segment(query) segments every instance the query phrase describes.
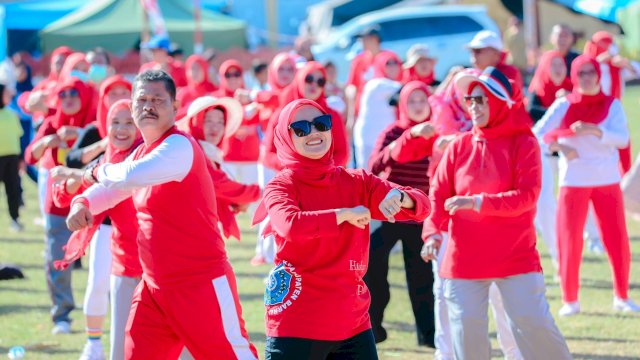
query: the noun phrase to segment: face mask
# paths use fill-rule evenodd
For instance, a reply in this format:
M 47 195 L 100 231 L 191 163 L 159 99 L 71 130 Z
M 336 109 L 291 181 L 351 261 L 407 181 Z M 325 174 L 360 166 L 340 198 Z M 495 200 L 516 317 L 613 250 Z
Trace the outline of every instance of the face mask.
M 104 80 L 107 76 L 108 69 L 106 65 L 96 64 L 94 64 L 90 66 L 90 67 L 88 75 L 90 80 L 95 83 L 98 83 Z
M 72 77 L 76 77 L 78 78 L 85 83 L 89 82 L 89 76 L 87 73 L 80 71 L 76 70 L 72 70 L 70 73 L 71 78 Z

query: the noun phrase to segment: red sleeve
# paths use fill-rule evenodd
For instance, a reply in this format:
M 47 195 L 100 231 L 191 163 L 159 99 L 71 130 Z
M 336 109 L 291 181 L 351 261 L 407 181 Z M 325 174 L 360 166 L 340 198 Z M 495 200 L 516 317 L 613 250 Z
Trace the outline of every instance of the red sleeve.
M 516 216 L 533 209 L 536 205 L 541 186 L 541 161 L 540 148 L 534 137 L 530 136 L 524 139 L 520 138 L 516 140 L 517 147 L 512 157 L 518 161 L 513 161 L 514 185 L 514 189 L 504 192 L 496 194 L 482 194 L 482 204 L 480 210 L 480 214 L 484 215 L 499 216 Z
M 349 161 L 349 155 L 350 157 L 347 135 L 345 125 L 342 116 L 338 113 L 332 109 L 330 109 L 330 113 L 332 117 L 332 139 L 334 148 L 334 152 L 333 156 L 335 165 L 345 167 Z
M 349 73 L 346 85 L 352 85 L 359 89 L 360 89 L 361 85 L 362 72 L 363 72 L 361 64 L 362 64 L 363 55 L 361 54 L 354 58 L 351 64 Z
M 260 196 L 260 189 L 258 185 L 252 185 L 242 184 L 232 180 L 223 171 L 211 168 L 210 172 L 214 185 L 216 197 L 227 201 L 234 204 L 246 204 L 254 202 L 258 200 Z
M 424 221 L 422 233 L 422 238 L 426 241 L 429 236 L 436 234 L 447 228 L 450 217 L 449 213 L 444 208 L 444 202 L 455 194 L 454 182 L 455 158 L 459 141 L 455 141 L 447 147 L 441 160 L 430 183 L 430 193 L 431 213 L 428 218 Z
M 89 187 L 83 183 L 77 191 L 73 194 L 69 193 L 66 188 L 65 182 L 61 182 L 53 185 L 52 190 L 52 195 L 54 203 L 57 207 L 62 208 L 70 207 L 73 199 L 75 195 L 80 194 Z
M 372 174 L 377 175 L 385 171 L 385 169 L 395 163 L 394 159 L 390 155 L 390 150 L 388 145 L 398 138 L 394 138 L 393 130 L 396 125 L 392 125 L 386 129 L 378 138 L 372 154 L 369 161 L 369 168 Z
M 428 139 L 421 137 L 413 137 L 410 132 L 409 128 L 396 140 L 396 144 L 390 152 L 390 156 L 396 161 L 400 163 L 405 163 L 420 160 L 432 154 L 434 144 L 438 137 L 437 134 Z
M 335 237 L 339 235 L 339 230 L 335 209 L 312 211 L 302 211 L 299 207 L 296 193 L 293 188 L 293 184 L 277 177 L 266 186 L 264 196 L 264 201 L 270 218 L 270 222 L 273 229 L 278 235 L 286 239 L 294 239 L 297 241 L 305 241 L 316 240 L 323 237 Z
M 25 156 L 25 162 L 30 165 L 34 165 L 41 159 L 35 159 L 32 154 L 32 146 L 41 139 L 45 136 L 57 133 L 56 132 L 56 129 L 53 127 L 51 117 L 46 117 L 32 140 L 25 150 L 24 154 Z
M 366 193 L 370 194 L 368 200 L 367 208 L 370 210 L 372 218 L 377 220 L 386 221 L 386 217 L 381 213 L 378 207 L 380 203 L 391 190 L 395 188 L 399 189 L 403 191 L 414 200 L 415 206 L 412 210 L 403 208 L 394 218 L 398 221 L 423 221 L 428 215 L 430 211 L 429 199 L 425 193 L 419 190 L 408 187 L 403 187 L 381 179 L 367 172 L 362 171 L 366 187 Z
M 282 169 L 279 159 L 277 157 L 276 149 L 274 143 L 274 133 L 278 118 L 281 110 L 277 110 L 272 116 L 266 129 L 264 137 L 262 141 L 261 149 L 260 154 L 261 159 L 261 163 L 268 168 L 278 171 Z

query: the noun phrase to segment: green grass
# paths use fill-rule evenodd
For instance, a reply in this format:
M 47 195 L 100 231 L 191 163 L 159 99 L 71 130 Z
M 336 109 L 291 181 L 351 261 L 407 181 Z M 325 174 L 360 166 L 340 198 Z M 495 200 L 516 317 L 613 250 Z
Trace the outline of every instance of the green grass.
M 23 211 L 23 220 L 27 230 L 19 235 L 7 232 L 8 218 L 4 196 L 0 199 L 0 263 L 13 263 L 19 265 L 26 274 L 26 280 L 0 281 L 0 358 L 4 357 L 10 347 L 17 345 L 26 346 L 27 352 L 26 359 L 72 359 L 78 357 L 85 340 L 82 313 L 80 308 L 72 313 L 74 334 L 66 336 L 54 336 L 50 334 L 49 299 L 46 288 L 43 268 L 43 229 L 32 222 L 37 215 L 36 189 L 32 183 L 26 181 L 26 206 Z M 557 323 L 565 336 L 576 359 L 640 359 L 640 315 L 615 314 L 611 309 L 612 291 L 609 266 L 605 257 L 586 254 L 583 261 L 582 274 L 581 301 L 583 312 L 580 316 L 569 318 L 556 318 Z M 389 331 L 389 339 L 378 348 L 381 359 L 424 359 L 431 358 L 432 351 L 416 346 L 415 334 L 400 254 L 394 254 L 391 259 L 390 281 L 392 285 L 392 299 L 386 314 L 386 326 Z M 264 347 L 264 330 L 262 296 L 264 286 L 263 278 L 270 268 L 265 266 L 256 268 L 249 266 L 249 260 L 253 254 L 255 233 L 247 227 L 248 218 L 244 215 L 241 219 L 244 241 L 227 243 L 229 256 L 235 268 L 246 322 L 252 339 L 262 355 Z M 629 219 L 632 249 L 631 297 L 640 302 L 640 224 Z M 640 87 L 629 89 L 624 102 L 637 151 L 640 144 Z M 560 306 L 560 289 L 552 280 L 550 261 L 545 248 L 540 245 L 548 288 L 547 295 L 551 305 L 551 311 L 555 314 Z M 84 259 L 85 269 L 74 272 L 73 279 L 76 302 L 81 307 L 86 281 L 86 259 Z M 497 350 L 493 325 L 491 329 L 494 346 Z M 499 358 L 500 352 L 494 349 L 494 357 Z M 108 337 L 102 340 L 108 347 Z

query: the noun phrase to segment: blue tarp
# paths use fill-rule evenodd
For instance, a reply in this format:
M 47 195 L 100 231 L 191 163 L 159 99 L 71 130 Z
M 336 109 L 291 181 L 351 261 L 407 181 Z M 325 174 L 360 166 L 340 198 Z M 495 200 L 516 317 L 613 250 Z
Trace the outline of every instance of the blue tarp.
M 6 26 L 8 30 L 40 30 L 55 21 L 89 3 L 85 0 L 29 0 L 19 2 L 7 3 L 3 4 L 6 10 Z
M 640 2 L 640 0 L 552 0 L 555 2 L 568 7 L 578 12 L 582 13 L 607 21 L 614 23 L 618 23 L 617 12 L 634 3 Z

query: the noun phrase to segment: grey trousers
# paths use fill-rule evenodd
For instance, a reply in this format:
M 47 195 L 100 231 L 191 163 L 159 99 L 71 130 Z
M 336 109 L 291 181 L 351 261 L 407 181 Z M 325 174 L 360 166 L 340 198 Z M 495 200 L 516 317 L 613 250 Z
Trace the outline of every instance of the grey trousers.
M 455 358 L 461 360 L 487 360 L 491 358 L 491 347 L 488 335 L 488 308 L 489 290 L 492 283 L 496 284 L 502 296 L 505 311 L 516 342 L 525 360 L 544 360 L 551 359 L 558 360 L 573 359 L 564 339 L 556 325 L 550 311 L 545 295 L 544 276 L 540 273 L 529 273 L 503 278 L 479 280 L 444 279 L 444 291 L 447 304 Z
M 48 290 L 51 298 L 52 303 L 51 316 L 54 323 L 62 321 L 70 322 L 69 314 L 75 307 L 71 284 L 72 265 L 63 271 L 56 270 L 54 266 L 54 261 L 62 259 L 64 255 L 63 247 L 66 245 L 71 235 L 71 231 L 67 227 L 65 221 L 65 217 L 48 214 L 45 214 L 45 221 L 46 260 L 45 267 Z
M 140 278 L 135 278 L 115 275 L 111 275 L 110 279 L 111 309 L 110 338 L 110 360 L 124 360 L 124 354 L 125 332 L 131 307 L 132 300 L 134 292 L 140 281 Z

